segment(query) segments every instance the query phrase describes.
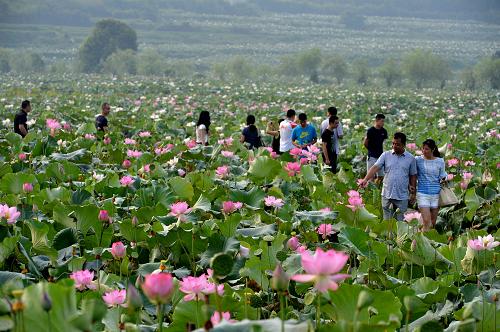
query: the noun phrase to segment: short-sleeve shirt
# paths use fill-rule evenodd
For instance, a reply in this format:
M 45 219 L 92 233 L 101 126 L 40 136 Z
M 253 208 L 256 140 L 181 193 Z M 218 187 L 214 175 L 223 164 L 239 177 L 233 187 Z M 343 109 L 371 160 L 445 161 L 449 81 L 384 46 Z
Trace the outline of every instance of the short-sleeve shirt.
M 343 130 L 342 124 L 339 120 L 338 126 L 333 130 L 333 140 L 336 154 L 338 155 L 340 154 L 340 150 L 339 137 L 344 135 Z M 327 128 L 329 124 L 329 118 L 327 118 L 321 123 L 320 128 L 320 134 L 322 135 L 323 133 Z
M 294 128 L 292 132 L 292 142 L 296 142 L 300 145 L 308 144 L 312 143 L 313 140 L 317 138 L 316 131 L 313 125 L 309 124 L 307 124 L 305 128 L 300 125 Z
M 377 166 L 384 169 L 385 173 L 383 182 L 382 195 L 385 199 L 405 200 L 409 200 L 409 188 L 408 190 L 410 176 L 416 175 L 417 171 L 416 162 L 414 156 L 410 153 L 406 151 L 402 154 L 398 155 L 391 150 L 382 153 L 375 164 Z
M 382 155 L 383 151 L 383 144 L 384 140 L 388 138 L 388 134 L 385 128 L 378 129 L 374 127 L 370 127 L 367 132 L 368 146 L 368 156 L 371 157 L 378 158 Z
M 103 115 L 101 114 L 96 117 L 95 122 L 96 129 L 102 131 L 105 129 L 103 128 L 108 126 L 108 122 L 106 117 Z
M 417 175 L 418 182 L 417 187 L 417 191 L 424 194 L 431 195 L 435 195 L 439 194 L 440 190 L 440 180 L 446 177 L 447 175 L 445 171 L 445 161 L 441 158 L 436 158 L 432 160 L 428 160 L 420 156 L 416 157 Z
M 325 143 L 326 143 L 326 147 L 328 152 L 328 156 L 330 160 L 333 158 L 334 148 L 333 140 L 332 138 L 334 134 L 331 130 L 327 128 L 327 129 L 324 130 L 321 136 L 322 142 Z
M 208 132 L 206 127 L 204 124 L 200 124 L 196 129 L 196 143 L 200 144 L 204 144 L 208 143 Z M 204 140 L 202 142 L 202 134 L 201 136 L 202 131 L 206 131 L 205 132 Z
M 255 127 L 255 130 L 250 130 L 250 129 L 249 125 L 242 130 L 242 134 L 245 138 L 244 142 L 249 143 L 251 149 L 255 148 L 259 148 L 261 146 L 261 142 L 258 130 Z
M 288 119 L 285 119 L 285 120 L 281 122 L 279 126 L 280 136 L 280 149 L 279 147 L 280 152 L 286 152 L 294 148 L 292 141 L 292 134 L 293 130 L 297 125 L 293 122 Z
M 14 122 L 14 132 L 24 137 L 23 133 L 20 131 L 19 126 L 20 125 L 24 126 L 27 132 L 28 130 L 27 119 L 27 114 L 25 111 L 21 110 L 15 115 Z

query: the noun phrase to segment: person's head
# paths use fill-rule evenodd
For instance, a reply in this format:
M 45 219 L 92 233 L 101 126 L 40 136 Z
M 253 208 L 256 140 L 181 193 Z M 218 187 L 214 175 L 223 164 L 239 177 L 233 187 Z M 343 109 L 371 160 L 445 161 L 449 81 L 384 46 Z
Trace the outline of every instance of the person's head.
M 296 112 L 295 110 L 291 109 L 290 108 L 287 112 L 287 118 L 293 121 L 295 120 Z
M 306 127 L 307 123 L 307 115 L 304 113 L 300 113 L 298 117 L 299 118 L 299 122 L 302 127 Z
M 101 107 L 102 109 L 102 114 L 105 116 L 109 115 L 110 111 L 110 107 L 109 103 L 105 102 L 104 102 Z
M 331 106 L 330 108 L 329 106 L 327 113 L 328 111 L 328 116 L 337 116 L 337 112 L 338 112 L 337 108 L 335 106 Z
M 246 119 L 246 123 L 250 130 L 252 131 L 256 131 L 257 129 L 255 125 L 255 116 L 250 114 L 251 115 L 248 115 Z
M 432 156 L 437 157 L 441 157 L 441 156 L 435 141 L 431 139 L 426 139 L 422 144 L 422 152 L 425 158 L 431 158 Z
M 29 113 L 31 110 L 31 105 L 29 100 L 24 100 L 21 105 L 21 109 L 27 113 Z
M 332 129 L 337 128 L 339 123 L 339 120 L 337 116 L 334 115 L 329 117 L 329 128 Z
M 200 112 L 199 117 L 197 124 L 197 126 L 201 125 L 201 124 L 205 125 L 205 126 L 208 131 L 211 122 L 210 119 L 210 115 L 208 111 L 205 110 Z
M 396 154 L 401 154 L 404 152 L 406 143 L 406 136 L 405 134 L 400 132 L 396 132 L 393 137 L 392 146 L 393 149 Z
M 375 120 L 375 126 L 379 128 L 382 128 L 384 125 L 385 119 L 385 115 L 380 113 L 376 115 Z

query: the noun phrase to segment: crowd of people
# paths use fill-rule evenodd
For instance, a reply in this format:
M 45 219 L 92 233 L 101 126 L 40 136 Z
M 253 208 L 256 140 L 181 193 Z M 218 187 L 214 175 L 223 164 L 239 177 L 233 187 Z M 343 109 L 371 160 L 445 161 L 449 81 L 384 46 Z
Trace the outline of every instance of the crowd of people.
M 394 133 L 392 141 L 392 150 L 383 152 L 383 143 L 389 136 L 384 126 L 385 118 L 384 114 L 376 114 L 374 121 L 374 125 L 368 129 L 363 143 L 367 150 L 366 160 L 367 174 L 358 184 L 365 188 L 370 180 L 382 184 L 382 202 L 383 216 L 385 220 L 393 218 L 402 221 L 409 206 L 416 201 L 422 218 L 423 230 L 433 228 L 437 219 L 439 208 L 439 196 L 442 182 L 446 180 L 445 163 L 439 152 L 435 140 L 427 139 L 422 144 L 422 155 L 415 157 L 406 150 L 406 134 L 399 132 Z M 295 110 L 289 109 L 286 114 L 286 118 L 268 122 L 265 133 L 272 138 L 271 148 L 278 155 L 288 154 L 294 148 L 305 149 L 317 143 L 317 129 L 308 121 L 305 113 L 296 114 Z M 340 153 L 340 141 L 344 134 L 337 107 L 328 107 L 326 117 L 320 126 L 322 161 L 333 174 L 337 172 L 338 157 Z M 240 136 L 240 142 L 246 145 L 248 149 L 257 149 L 264 145 L 260 132 L 255 124 L 255 116 L 249 114 Z M 209 145 L 211 119 L 208 111 L 204 110 L 200 112 L 195 129 L 196 144 Z M 28 134 L 27 117 L 32 108 L 29 100 L 22 101 L 21 109 L 14 117 L 14 132 L 24 137 Z M 101 112 L 94 120 L 97 131 L 107 132 L 109 130 L 107 117 L 111 109 L 109 103 L 102 103 Z

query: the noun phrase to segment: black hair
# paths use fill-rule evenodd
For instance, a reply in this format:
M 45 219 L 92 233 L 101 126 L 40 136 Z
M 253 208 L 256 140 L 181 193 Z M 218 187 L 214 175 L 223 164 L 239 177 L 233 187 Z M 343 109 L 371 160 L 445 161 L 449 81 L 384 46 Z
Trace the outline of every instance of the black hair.
M 30 104 L 30 101 L 28 100 L 24 100 L 23 102 L 22 100 L 21 109 L 23 110 L 27 108 Z
M 438 149 L 435 141 L 431 139 L 427 139 L 421 144 L 424 145 L 425 145 L 430 148 L 433 153 L 433 156 L 436 157 L 441 157 L 441 155 Z
M 289 109 L 287 112 L 287 118 L 290 118 L 296 115 L 296 111 L 293 109 Z
M 385 119 L 385 115 L 380 113 L 379 113 L 377 114 L 376 114 L 375 118 L 376 120 Z
M 300 113 L 298 117 L 299 119 L 299 121 L 306 121 L 307 119 L 307 115 L 304 113 Z
M 329 117 L 329 123 L 333 123 L 331 124 L 335 123 L 336 120 L 337 122 L 338 118 L 336 115 L 333 115 Z
M 278 121 L 278 125 L 283 121 L 285 120 L 282 118 L 281 117 Z
M 248 126 L 250 131 L 252 132 L 256 132 L 257 130 L 256 126 L 255 125 L 255 116 L 250 114 L 250 115 L 247 116 L 246 121 L 247 126 Z
M 210 115 L 208 111 L 205 110 L 200 112 L 198 121 L 196 125 L 197 126 L 201 125 L 201 124 L 205 125 L 207 132 L 208 132 L 210 124 L 211 124 L 210 117 Z
M 334 106 L 332 106 L 328 108 L 328 114 L 331 116 L 336 116 L 338 111 L 336 107 Z
M 399 139 L 404 146 L 406 143 L 406 135 L 404 133 L 400 132 L 396 132 L 393 137 L 395 139 Z
M 101 108 L 105 108 L 103 107 L 108 106 L 110 105 L 108 102 L 104 102 L 103 104 L 102 102 Z

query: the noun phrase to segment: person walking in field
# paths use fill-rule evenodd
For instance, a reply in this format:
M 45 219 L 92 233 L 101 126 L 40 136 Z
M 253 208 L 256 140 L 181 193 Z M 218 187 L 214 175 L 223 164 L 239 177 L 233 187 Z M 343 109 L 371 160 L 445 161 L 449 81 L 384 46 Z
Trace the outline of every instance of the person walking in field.
M 383 217 L 385 221 L 395 217 L 398 221 L 403 221 L 409 202 L 414 202 L 416 192 L 415 188 L 417 179 L 417 168 L 415 159 L 413 155 L 405 150 L 406 140 L 406 135 L 400 132 L 394 134 L 392 145 L 392 151 L 383 152 L 375 163 L 368 171 L 367 175 L 360 182 L 360 187 L 366 187 L 367 184 L 380 169 L 385 169 L 382 192 L 382 199 Z
M 301 124 L 294 128 L 292 134 L 292 144 L 296 147 L 304 149 L 311 145 L 315 144 L 317 140 L 317 136 L 316 131 L 313 125 L 307 122 L 307 116 L 304 112 L 299 115 L 299 123 Z
M 97 115 L 95 121 L 95 126 L 97 130 L 97 131 L 106 132 L 108 131 L 108 123 L 107 116 L 109 115 L 110 111 L 110 107 L 109 103 L 105 102 L 104 102 L 101 107 L 101 114 Z
M 29 100 L 24 100 L 21 105 L 21 110 L 15 115 L 14 122 L 14 132 L 20 135 L 24 138 L 28 133 L 27 116 L 29 115 L 27 114 L 31 112 L 31 105 Z
M 246 120 L 247 126 L 242 131 L 240 139 L 240 143 L 245 143 L 249 149 L 254 150 L 252 149 L 257 149 L 262 146 L 262 141 L 258 130 L 255 124 L 255 115 L 248 115 Z
M 441 189 L 440 182 L 446 180 L 447 174 L 445 171 L 445 163 L 438 150 L 435 141 L 431 139 L 426 139 L 422 145 L 422 156 L 416 156 L 417 176 L 417 202 L 419 210 L 421 214 L 423 225 L 423 231 L 429 230 L 435 226 L 439 210 L 439 194 Z
M 279 124 L 280 142 L 280 146 L 279 150 L 281 154 L 289 151 L 295 146 L 292 142 L 292 132 L 296 126 L 295 120 L 296 114 L 295 110 L 289 109 L 287 112 L 287 118 Z
M 335 148 L 334 140 L 336 137 L 333 131 L 339 126 L 339 121 L 337 116 L 333 115 L 328 119 L 329 121 L 328 127 L 324 130 L 321 136 L 322 142 L 322 152 L 324 163 L 330 167 L 331 172 L 336 173 L 337 171 L 337 154 Z
M 338 119 L 338 125 L 333 131 L 333 135 L 332 140 L 334 143 L 334 150 L 336 154 L 337 159 L 340 153 L 340 141 L 343 137 L 344 133 L 343 132 L 343 128 L 340 119 Z M 329 125 L 329 118 L 332 116 L 337 116 L 338 118 L 338 111 L 336 107 L 332 106 L 328 108 L 327 114 L 327 118 L 321 123 L 320 128 L 320 133 L 321 137 L 322 135 L 325 130 Z
M 272 141 L 271 146 L 274 152 L 275 152 L 279 154 L 280 152 L 280 132 L 279 128 L 280 124 L 285 120 L 283 119 L 279 119 L 277 124 L 273 121 L 269 121 L 266 128 L 266 134 L 271 135 L 272 137 Z
M 198 121 L 196 125 L 196 143 L 198 144 L 205 145 L 205 146 L 209 145 L 209 133 L 210 133 L 209 129 L 211 122 L 210 115 L 208 111 L 204 110 L 205 111 L 201 111 L 199 117 Z
M 366 136 L 364 140 L 364 146 L 368 149 L 367 162 L 367 171 L 371 168 L 382 154 L 383 152 L 383 142 L 388 138 L 388 134 L 385 128 L 384 129 L 385 115 L 383 114 L 377 114 L 375 118 L 374 126 L 370 127 L 367 132 Z M 382 182 L 384 175 L 384 169 L 380 168 L 369 181 L 376 177 L 378 181 Z

